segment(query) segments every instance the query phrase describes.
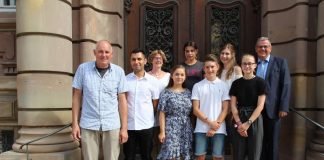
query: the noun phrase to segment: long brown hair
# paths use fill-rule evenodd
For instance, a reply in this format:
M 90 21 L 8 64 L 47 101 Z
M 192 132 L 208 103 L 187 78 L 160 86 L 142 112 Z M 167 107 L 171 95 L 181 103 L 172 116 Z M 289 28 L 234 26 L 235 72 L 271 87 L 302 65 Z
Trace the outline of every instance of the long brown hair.
M 175 71 L 175 70 L 180 69 L 184 69 L 185 73 L 185 77 L 187 77 L 186 70 L 184 66 L 182 65 L 177 65 L 173 67 L 170 72 L 170 77 L 169 82 L 166 88 L 170 88 L 174 85 L 174 81 L 173 81 L 172 77 Z M 185 83 L 183 83 L 182 86 L 184 88 L 186 88 Z

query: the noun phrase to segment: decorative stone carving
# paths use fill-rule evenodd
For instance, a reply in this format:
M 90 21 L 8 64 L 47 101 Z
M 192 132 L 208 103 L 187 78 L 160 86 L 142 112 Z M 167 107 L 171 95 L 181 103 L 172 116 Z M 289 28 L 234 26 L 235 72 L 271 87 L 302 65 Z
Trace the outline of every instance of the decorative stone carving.
M 1 32 L 0 35 L 0 65 L 1 63 L 0 70 L 0 75 L 16 75 L 17 73 L 16 66 L 16 62 L 15 43 L 15 32 Z

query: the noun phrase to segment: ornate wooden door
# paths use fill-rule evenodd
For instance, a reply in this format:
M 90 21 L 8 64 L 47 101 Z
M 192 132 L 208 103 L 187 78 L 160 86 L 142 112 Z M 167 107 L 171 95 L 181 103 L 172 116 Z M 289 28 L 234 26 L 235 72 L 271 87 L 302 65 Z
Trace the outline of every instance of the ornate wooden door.
M 197 41 L 199 49 L 199 56 L 202 61 L 206 54 L 212 53 L 219 54 L 219 48 L 223 43 L 230 42 L 236 44 L 238 56 L 244 52 L 254 53 L 254 45 L 257 38 L 260 34 L 260 0 L 125 0 L 125 52 L 129 53 L 135 48 L 140 48 L 144 49 L 147 55 L 153 50 L 158 49 L 162 49 L 167 55 L 168 62 L 165 66 L 165 69 L 168 69 L 174 65 L 184 61 L 183 45 L 189 40 Z M 127 55 L 125 58 L 126 67 L 129 71 L 129 61 Z

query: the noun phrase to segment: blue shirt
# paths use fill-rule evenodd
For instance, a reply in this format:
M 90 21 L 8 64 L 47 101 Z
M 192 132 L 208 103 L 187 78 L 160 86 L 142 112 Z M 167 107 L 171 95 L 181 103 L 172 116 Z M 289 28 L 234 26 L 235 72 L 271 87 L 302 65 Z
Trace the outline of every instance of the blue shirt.
M 270 54 L 265 60 L 258 59 L 258 63 L 256 75 L 264 79 L 265 79 L 268 66 L 270 58 Z
M 82 90 L 82 105 L 80 121 L 80 127 L 86 129 L 95 130 L 99 131 L 100 129 L 103 131 L 111 130 L 120 128 L 120 120 L 118 104 L 118 94 L 123 93 L 128 91 L 126 83 L 126 79 L 124 71 L 121 67 L 110 63 L 110 66 L 106 73 L 101 78 L 100 74 L 96 68 L 95 62 L 87 62 L 80 65 L 77 70 L 74 78 L 72 87 L 77 89 Z

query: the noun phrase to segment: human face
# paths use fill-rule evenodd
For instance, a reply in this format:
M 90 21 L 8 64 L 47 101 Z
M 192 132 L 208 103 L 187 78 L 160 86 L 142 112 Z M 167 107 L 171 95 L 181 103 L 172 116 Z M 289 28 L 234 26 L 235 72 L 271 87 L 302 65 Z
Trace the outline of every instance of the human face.
M 137 53 L 132 53 L 130 59 L 131 66 L 134 72 L 137 73 L 143 71 L 144 71 L 144 67 L 147 62 L 147 61 L 144 55 L 142 54 L 144 53 L 139 52 Z
M 233 58 L 233 56 L 231 52 L 228 48 L 225 48 L 225 49 L 221 51 L 220 55 L 220 59 L 223 64 L 227 64 L 230 63 L 230 62 Z
M 160 54 L 156 54 L 153 58 L 152 60 L 152 64 L 154 68 L 162 68 L 163 64 L 163 59 L 161 55 Z
M 198 52 L 196 48 L 195 50 L 195 48 L 191 46 L 187 46 L 186 48 L 185 46 L 185 56 L 186 60 L 194 60 L 197 58 L 197 54 Z
M 211 61 L 207 61 L 206 63 L 205 61 L 204 68 L 205 76 L 208 80 L 212 80 L 216 78 L 216 75 L 219 68 L 219 64 L 217 62 Z
M 249 55 L 246 55 L 242 57 L 242 60 L 241 67 L 244 74 L 253 74 L 254 71 L 256 67 L 257 66 L 255 62 L 255 58 L 254 57 Z
M 112 46 L 107 42 L 105 41 L 101 41 L 99 42 L 98 42 L 95 51 L 94 49 L 94 54 L 96 59 L 96 63 L 97 67 L 102 68 L 106 68 L 108 67 L 111 60 L 113 56 L 112 50 Z
M 174 83 L 174 85 L 182 85 L 184 82 L 186 77 L 185 70 L 184 68 L 179 68 L 175 70 L 171 77 Z
M 270 54 L 272 49 L 271 43 L 267 40 L 261 40 L 263 41 L 259 41 L 256 46 L 255 49 L 258 56 L 258 58 L 263 59 L 261 60 L 265 60 Z

